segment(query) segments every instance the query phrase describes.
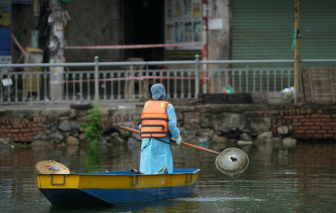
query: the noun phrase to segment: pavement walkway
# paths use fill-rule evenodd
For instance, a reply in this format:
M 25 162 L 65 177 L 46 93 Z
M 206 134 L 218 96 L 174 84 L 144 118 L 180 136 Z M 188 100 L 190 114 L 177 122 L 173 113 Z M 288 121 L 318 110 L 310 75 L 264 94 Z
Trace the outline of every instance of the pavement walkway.
M 26 104 L 0 104 L 0 110 L 21 110 L 25 109 L 29 110 L 34 109 L 70 109 L 70 104 L 72 103 L 59 103 L 55 104 L 51 103 L 47 104 L 32 104 L 28 103 Z M 144 101 L 130 102 L 122 102 L 113 101 L 109 102 L 100 102 L 100 105 L 105 108 L 112 108 L 110 109 L 119 108 L 133 108 L 140 107 L 144 106 L 145 102 Z M 181 100 L 183 101 L 177 100 L 171 100 L 169 102 L 171 103 L 175 106 L 180 106 L 185 105 L 183 106 L 190 105 L 194 105 L 189 102 L 193 100 Z M 88 102 L 84 102 L 84 104 L 86 103 L 90 103 Z

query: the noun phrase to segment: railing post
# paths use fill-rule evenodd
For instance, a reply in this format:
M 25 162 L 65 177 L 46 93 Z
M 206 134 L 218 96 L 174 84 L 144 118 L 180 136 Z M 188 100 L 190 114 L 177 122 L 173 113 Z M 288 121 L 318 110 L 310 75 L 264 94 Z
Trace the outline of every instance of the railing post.
M 198 99 L 199 89 L 199 56 L 197 53 L 195 56 L 195 61 L 196 65 L 195 70 L 195 98 Z
M 98 66 L 99 57 L 97 56 L 96 55 L 94 59 L 95 63 L 95 100 L 98 101 L 99 99 L 99 81 L 98 83 L 99 75 L 99 64 Z

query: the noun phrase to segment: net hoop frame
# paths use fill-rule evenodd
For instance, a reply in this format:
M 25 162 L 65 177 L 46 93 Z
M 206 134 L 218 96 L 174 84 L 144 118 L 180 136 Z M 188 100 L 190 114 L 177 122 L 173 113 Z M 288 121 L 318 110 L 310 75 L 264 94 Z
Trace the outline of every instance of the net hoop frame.
M 227 149 L 226 149 L 221 153 L 217 156 L 215 163 L 216 164 L 216 168 L 221 172 L 225 174 L 233 175 L 235 174 L 239 174 L 241 173 L 248 167 L 249 163 L 249 159 L 247 154 L 242 150 L 238 148 L 229 148 Z M 226 153 L 232 150 L 236 150 L 241 153 L 245 156 L 245 161 L 243 165 L 236 169 L 231 170 L 229 169 L 223 168 L 223 167 L 220 163 L 221 159 L 226 157 L 231 158 L 229 157 L 233 155 L 231 154 L 227 155 L 229 154 Z

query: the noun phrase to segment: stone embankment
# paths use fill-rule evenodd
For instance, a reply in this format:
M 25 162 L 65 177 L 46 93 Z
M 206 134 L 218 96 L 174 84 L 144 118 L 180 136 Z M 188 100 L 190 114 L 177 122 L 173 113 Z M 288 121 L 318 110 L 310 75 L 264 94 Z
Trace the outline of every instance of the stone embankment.
M 181 130 L 183 141 L 192 143 L 206 141 L 213 141 L 224 142 L 228 140 L 238 141 L 242 143 L 283 141 L 286 144 L 294 141 L 290 138 L 299 139 L 336 139 L 336 107 L 332 105 L 266 104 L 246 104 L 244 105 L 206 105 L 184 106 L 175 106 L 176 113 L 179 129 Z M 0 111 L 0 144 L 11 144 L 20 142 L 29 143 L 34 146 L 55 145 L 63 146 L 66 145 L 88 145 L 82 124 L 86 121 L 85 115 L 87 114 L 86 110 L 64 109 L 53 110 L 51 109 L 40 109 L 38 110 L 4 110 Z M 141 107 L 134 108 L 110 109 L 101 109 L 104 115 L 100 127 L 104 132 L 104 138 L 101 143 L 132 141 L 140 140 L 138 135 L 118 128 L 119 125 L 136 128 L 142 111 Z

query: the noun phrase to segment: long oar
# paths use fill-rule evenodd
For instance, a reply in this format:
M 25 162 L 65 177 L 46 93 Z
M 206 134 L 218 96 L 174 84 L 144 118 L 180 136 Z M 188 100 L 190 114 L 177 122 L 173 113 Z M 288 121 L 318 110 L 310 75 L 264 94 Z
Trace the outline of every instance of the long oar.
M 201 150 L 214 154 L 218 155 L 221 153 L 208 149 L 204 148 L 191 144 L 185 142 L 181 142 L 181 144 L 187 146 L 195 148 Z M 135 129 L 130 128 L 122 126 L 118 126 L 122 129 L 130 131 L 137 133 L 141 134 L 139 133 L 141 132 Z M 171 142 L 176 142 L 172 140 L 171 140 Z
M 224 150 L 224 151 L 220 153 L 209 149 L 204 148 L 191 144 L 185 142 L 181 142 L 182 145 L 188 146 L 194 148 L 214 154 L 218 155 L 215 162 L 217 169 L 223 173 L 232 175 L 233 174 L 237 174 L 241 173 L 248 167 L 249 161 L 247 154 L 243 151 L 237 148 L 228 148 Z M 122 129 L 134 132 L 140 134 L 140 131 L 130 128 L 122 126 L 118 126 Z M 174 141 L 170 140 L 172 141 L 170 142 L 176 142 Z

